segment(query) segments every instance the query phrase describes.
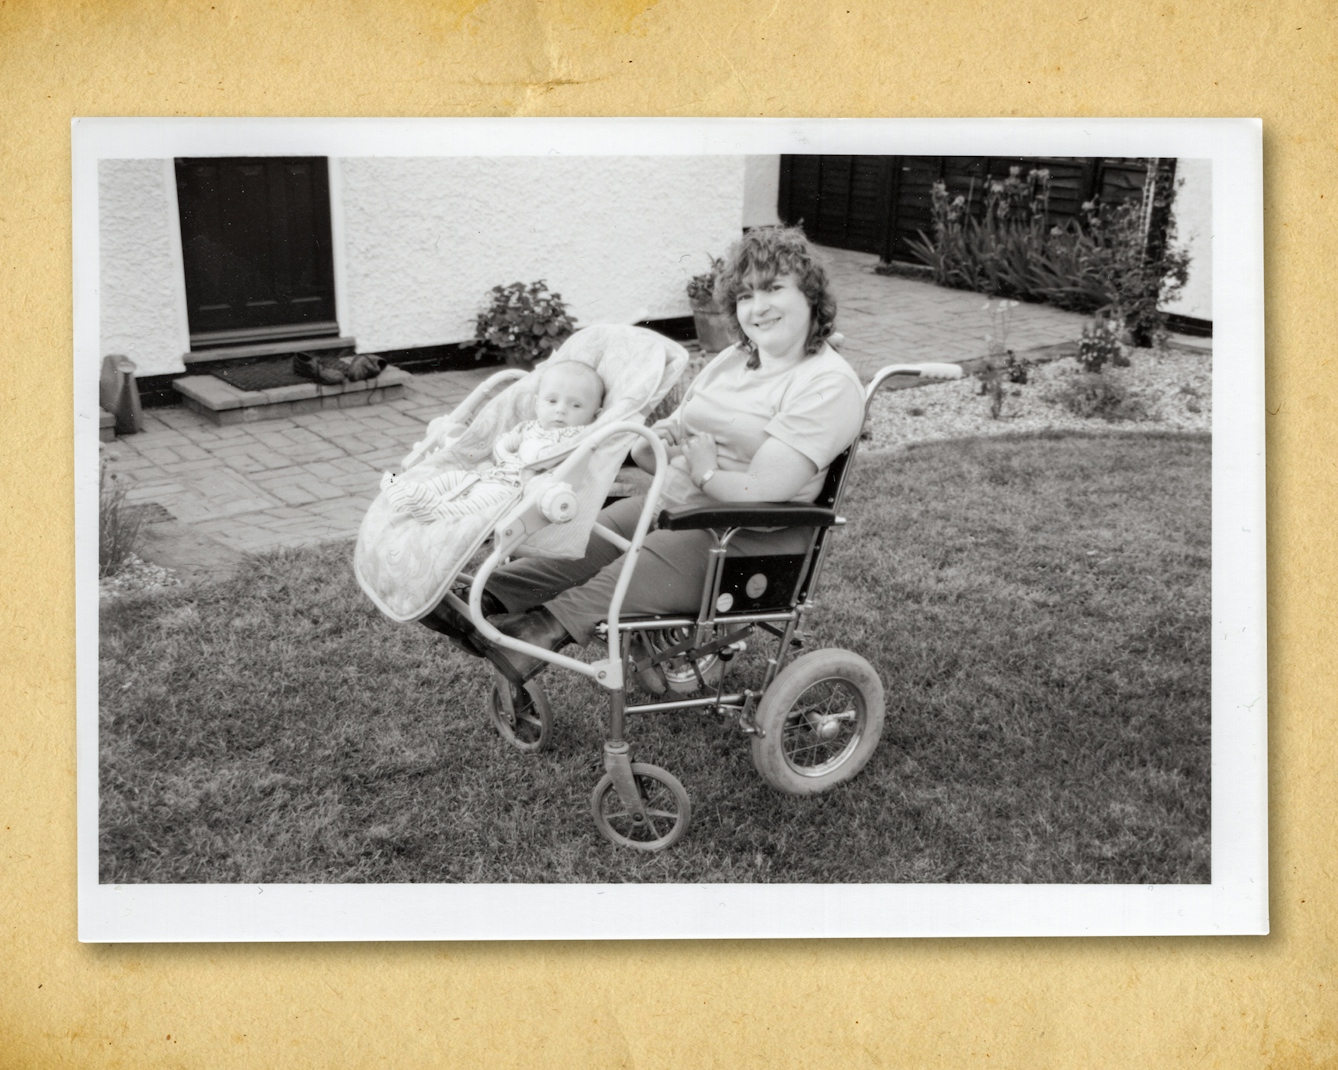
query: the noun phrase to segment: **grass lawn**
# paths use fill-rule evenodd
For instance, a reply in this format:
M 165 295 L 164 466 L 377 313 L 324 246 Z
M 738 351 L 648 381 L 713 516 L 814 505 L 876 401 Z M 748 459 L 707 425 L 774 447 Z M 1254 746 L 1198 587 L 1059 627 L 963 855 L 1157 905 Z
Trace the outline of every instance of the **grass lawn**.
M 386 622 L 355 585 L 348 544 L 258 556 L 232 581 L 129 596 L 103 604 L 100 643 L 100 875 L 103 882 L 781 881 L 786 882 L 1206 882 L 1210 880 L 1210 442 L 1206 436 L 1060 434 L 940 443 L 860 459 L 822 588 L 810 647 L 844 646 L 870 658 L 888 690 L 888 720 L 879 749 L 858 779 L 817 798 L 784 797 L 765 786 L 751 766 L 748 742 L 728 719 L 680 712 L 631 722 L 639 757 L 673 771 L 694 798 L 693 823 L 679 845 L 652 857 L 613 847 L 594 830 L 587 799 L 599 775 L 606 700 L 593 684 L 552 669 L 545 675 L 558 723 L 556 748 L 538 755 L 519 754 L 500 741 L 483 712 L 490 674 L 426 629 Z M 756 663 L 756 648 L 733 664 L 743 683 Z

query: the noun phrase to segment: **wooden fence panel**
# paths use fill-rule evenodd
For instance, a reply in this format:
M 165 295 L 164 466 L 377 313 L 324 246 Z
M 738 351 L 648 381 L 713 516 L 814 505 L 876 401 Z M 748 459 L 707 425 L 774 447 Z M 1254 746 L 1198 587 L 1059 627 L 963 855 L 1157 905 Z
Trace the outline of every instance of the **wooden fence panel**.
M 880 254 L 883 259 L 917 262 L 907 242 L 932 231 L 932 186 L 942 180 L 951 197 L 962 196 L 977 219 L 983 213 L 988 182 L 1006 179 L 1014 166 L 1024 178 L 1031 170 L 1043 168 L 1050 172 L 1049 217 L 1055 225 L 1081 217 L 1082 205 L 1098 196 L 1105 202 L 1141 198 L 1148 164 L 1142 159 L 1086 158 L 872 156 L 784 156 L 782 164 L 779 216 L 788 223 L 802 223 L 809 237 L 820 244 Z

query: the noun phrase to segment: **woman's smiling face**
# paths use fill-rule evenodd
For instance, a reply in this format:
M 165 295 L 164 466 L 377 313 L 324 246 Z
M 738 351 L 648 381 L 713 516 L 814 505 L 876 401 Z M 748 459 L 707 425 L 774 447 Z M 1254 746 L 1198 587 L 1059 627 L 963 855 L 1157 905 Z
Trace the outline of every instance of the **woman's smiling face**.
M 803 357 L 812 318 L 812 312 L 807 298 L 800 289 L 794 274 L 783 274 L 767 280 L 750 275 L 747 285 L 737 298 L 736 314 L 741 328 L 762 353 L 772 358 Z

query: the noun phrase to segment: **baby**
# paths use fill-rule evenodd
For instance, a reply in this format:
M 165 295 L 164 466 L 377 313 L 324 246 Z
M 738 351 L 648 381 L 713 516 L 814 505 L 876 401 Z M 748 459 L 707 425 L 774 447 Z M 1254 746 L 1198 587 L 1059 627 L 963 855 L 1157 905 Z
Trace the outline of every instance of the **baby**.
M 524 466 L 579 436 L 600 412 L 604 397 L 604 383 L 593 367 L 570 359 L 549 366 L 542 371 L 536 398 L 536 420 L 523 423 L 500 436 L 493 447 L 494 467 L 482 474 L 472 471 L 444 471 L 428 479 L 417 481 L 387 473 L 381 483 L 393 508 L 425 522 L 460 517 L 484 511 L 512 498 L 521 485 Z

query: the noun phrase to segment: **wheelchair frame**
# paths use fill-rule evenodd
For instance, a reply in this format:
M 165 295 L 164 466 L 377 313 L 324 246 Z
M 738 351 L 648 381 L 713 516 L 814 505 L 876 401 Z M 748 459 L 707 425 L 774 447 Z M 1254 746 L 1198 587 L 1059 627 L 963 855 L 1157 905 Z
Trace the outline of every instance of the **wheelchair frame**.
M 530 491 L 495 527 L 493 549 L 472 578 L 468 604 L 451 592 L 445 598 L 491 645 L 539 658 L 540 666 L 523 677 L 495 650 L 487 653 L 498 673 L 489 711 L 502 737 L 523 751 L 541 751 L 551 739 L 552 719 L 546 696 L 533 677 L 549 663 L 585 675 L 610 692 L 610 709 L 604 748 L 605 774 L 593 791 L 591 805 L 597 828 L 614 843 L 640 850 L 660 850 L 682 838 L 690 819 L 691 802 L 680 781 L 658 766 L 633 761 L 626 727 L 629 715 L 699 709 L 732 716 L 752 742 L 754 762 L 765 781 L 784 793 L 807 794 L 823 791 L 856 775 L 876 749 L 884 715 L 883 688 L 873 667 L 856 653 L 832 648 L 790 657 L 802 644 L 806 618 L 818 607 L 811 596 L 821 576 L 832 530 L 847 522 L 838 514 L 860 436 L 833 462 L 815 503 L 722 503 L 659 513 L 659 527 L 671 530 L 709 530 L 714 539 L 697 615 L 621 617 L 623 600 L 657 507 L 668 461 L 663 441 L 645 426 L 626 422 L 610 425 L 584 443 L 552 473 L 552 482 L 575 476 L 594 448 L 611 434 L 637 434 L 652 447 L 657 467 L 631 540 L 596 523 L 593 532 L 623 550 L 627 557 L 598 636 L 607 643 L 608 657 L 589 663 L 502 634 L 483 616 L 482 597 L 488 578 L 530 534 L 550 521 L 542 514 L 539 491 Z M 813 531 L 798 571 L 783 607 L 732 612 L 736 592 L 721 590 L 728 561 L 757 562 L 768 558 L 728 557 L 729 542 L 740 529 L 811 527 Z M 661 673 L 670 662 L 689 667 L 699 690 L 709 691 L 714 676 L 715 693 L 628 705 L 627 684 L 633 673 Z M 724 690 L 727 665 L 759 628 L 777 641 L 758 689 Z M 907 364 L 882 367 L 866 388 L 861 434 L 875 393 L 893 377 L 958 378 L 964 373 L 955 364 Z M 836 741 L 842 747 L 826 761 L 807 767 L 786 753 L 786 736 L 803 739 L 808 750 Z M 845 697 L 804 701 L 813 690 L 844 690 Z M 634 639 L 649 656 L 633 659 Z

